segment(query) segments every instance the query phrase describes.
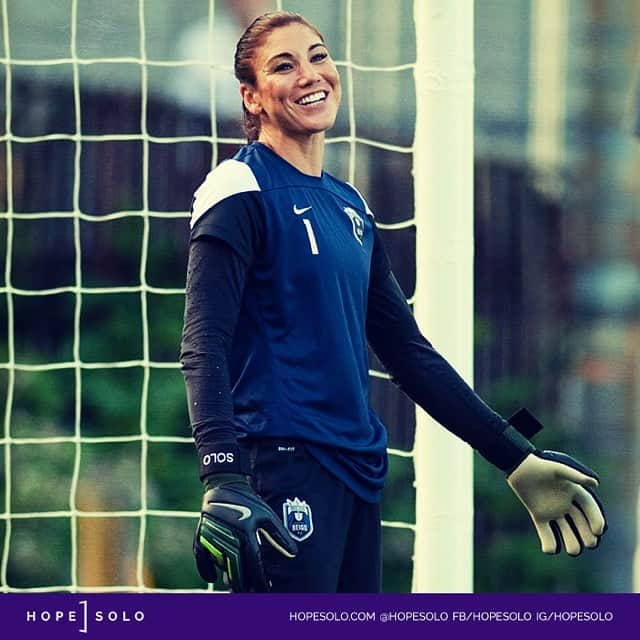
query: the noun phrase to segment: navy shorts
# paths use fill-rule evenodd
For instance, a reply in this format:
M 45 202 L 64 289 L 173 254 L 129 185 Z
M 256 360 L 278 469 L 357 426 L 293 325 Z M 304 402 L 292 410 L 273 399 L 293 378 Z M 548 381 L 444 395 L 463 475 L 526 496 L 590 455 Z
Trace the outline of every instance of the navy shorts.
M 312 457 L 302 442 L 260 440 L 251 443 L 250 456 L 253 474 L 252 482 L 255 490 L 281 518 L 285 527 L 298 544 L 298 555 L 293 559 L 284 558 L 267 543 L 263 546 L 265 567 L 274 592 L 305 593 L 375 593 L 381 591 L 381 529 L 379 504 L 364 502 Z

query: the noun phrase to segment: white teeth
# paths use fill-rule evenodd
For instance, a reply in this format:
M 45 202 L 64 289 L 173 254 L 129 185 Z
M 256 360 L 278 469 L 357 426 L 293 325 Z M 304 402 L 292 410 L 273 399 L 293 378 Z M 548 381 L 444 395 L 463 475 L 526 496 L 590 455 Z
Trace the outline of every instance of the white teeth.
M 305 96 L 296 102 L 303 105 L 304 105 L 316 102 L 323 100 L 326 96 L 326 92 L 321 91 Z

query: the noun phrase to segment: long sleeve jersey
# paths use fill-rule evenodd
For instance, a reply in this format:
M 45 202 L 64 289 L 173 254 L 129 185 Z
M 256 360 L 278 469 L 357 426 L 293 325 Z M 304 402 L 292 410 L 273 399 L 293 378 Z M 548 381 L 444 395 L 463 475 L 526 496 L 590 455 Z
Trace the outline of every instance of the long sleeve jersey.
M 190 418 L 203 476 L 215 470 L 202 462 L 213 458 L 209 454 L 241 441 L 259 438 L 302 441 L 314 457 L 358 495 L 371 503 L 379 500 L 387 469 L 386 429 L 369 404 L 368 343 L 397 384 L 441 424 L 466 441 L 504 471 L 514 467 L 529 450 L 502 435 L 509 424 L 482 401 L 420 332 L 391 268 L 368 205 L 354 187 L 324 172 L 319 178 L 303 174 L 261 143 L 252 143 L 214 169 L 195 193 L 192 211 L 186 303 L 181 358 L 187 390 Z

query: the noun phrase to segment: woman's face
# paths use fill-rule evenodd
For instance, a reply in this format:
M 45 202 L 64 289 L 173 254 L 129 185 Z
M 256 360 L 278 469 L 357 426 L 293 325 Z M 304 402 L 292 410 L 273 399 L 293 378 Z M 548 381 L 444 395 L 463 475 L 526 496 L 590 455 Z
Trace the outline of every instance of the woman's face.
M 279 134 L 295 138 L 308 136 L 329 129 L 335 121 L 341 98 L 341 89 L 339 75 L 326 47 L 318 35 L 304 24 L 291 23 L 271 32 L 254 56 L 256 82 L 255 87 L 242 86 L 242 93 L 245 104 L 251 113 L 259 116 L 261 120 L 261 133 L 267 137 Z

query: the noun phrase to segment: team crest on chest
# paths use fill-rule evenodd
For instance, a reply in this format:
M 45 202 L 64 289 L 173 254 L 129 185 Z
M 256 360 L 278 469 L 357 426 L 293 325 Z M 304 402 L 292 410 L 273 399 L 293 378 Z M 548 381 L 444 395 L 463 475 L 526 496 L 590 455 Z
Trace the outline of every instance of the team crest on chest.
M 311 508 L 304 500 L 299 500 L 297 497 L 292 500 L 288 499 L 283 503 L 283 520 L 285 527 L 289 533 L 295 540 L 300 541 L 304 540 L 310 536 L 313 532 L 313 522 Z
M 361 244 L 363 243 L 364 229 L 364 221 L 360 215 L 353 208 L 349 207 L 344 207 L 343 210 L 349 217 L 351 221 L 352 225 L 353 234 L 357 241 Z

